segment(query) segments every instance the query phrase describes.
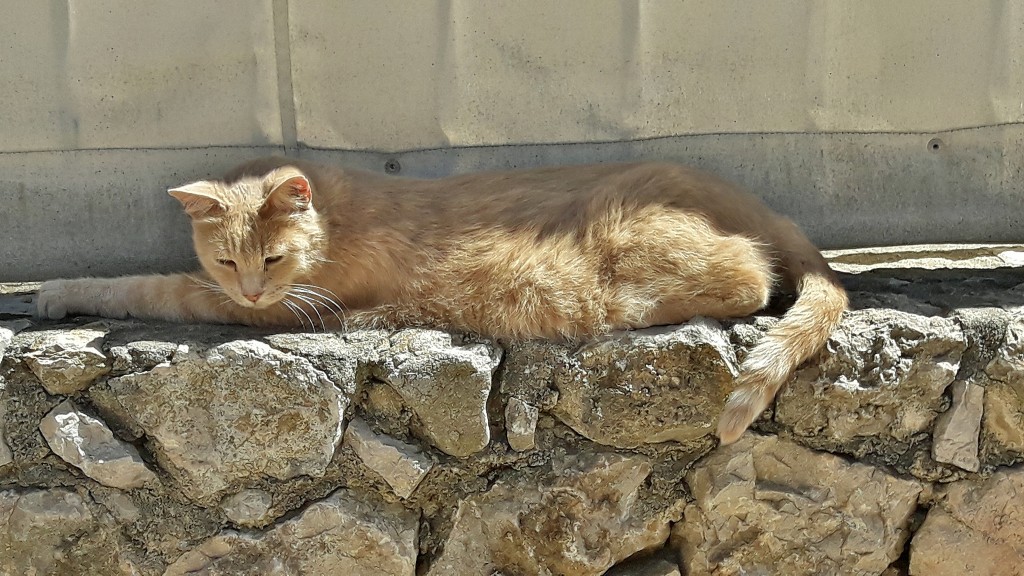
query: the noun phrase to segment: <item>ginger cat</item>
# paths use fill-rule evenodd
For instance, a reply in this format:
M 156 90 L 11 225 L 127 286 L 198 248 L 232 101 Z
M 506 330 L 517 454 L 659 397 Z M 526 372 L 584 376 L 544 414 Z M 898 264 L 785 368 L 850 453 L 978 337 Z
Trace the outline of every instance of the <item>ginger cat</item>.
M 794 224 L 732 185 L 704 172 L 668 164 L 627 164 L 559 167 L 466 175 L 434 180 L 406 179 L 282 158 L 266 158 L 238 166 L 221 181 L 201 181 L 169 190 L 192 219 L 195 246 L 203 271 L 198 273 L 48 281 L 38 294 L 39 315 L 56 319 L 72 313 L 106 316 L 307 328 L 418 325 L 468 331 L 502 339 L 580 339 L 614 330 L 681 323 L 699 315 L 720 318 L 748 316 L 766 305 L 774 286 L 800 293 L 793 307 L 748 355 L 720 421 L 718 433 L 723 443 L 734 442 L 769 404 L 794 369 L 823 346 L 848 305 L 845 292 L 821 255 Z

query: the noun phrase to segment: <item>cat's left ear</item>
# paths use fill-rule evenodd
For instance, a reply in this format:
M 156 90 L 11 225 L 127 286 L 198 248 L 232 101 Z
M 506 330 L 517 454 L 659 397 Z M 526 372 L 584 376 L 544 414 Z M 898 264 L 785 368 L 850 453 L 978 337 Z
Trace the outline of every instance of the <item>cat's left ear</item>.
M 304 211 L 310 208 L 312 204 L 312 190 L 310 182 L 306 176 L 296 168 L 290 166 L 286 166 L 273 171 L 267 175 L 265 179 L 269 185 L 270 191 L 260 211 L 262 213 L 279 213 L 288 214 Z
M 216 194 L 216 187 L 213 183 L 206 181 L 200 181 L 171 189 L 167 192 L 180 202 L 189 216 L 194 219 L 198 219 L 217 216 L 224 212 L 225 206 Z

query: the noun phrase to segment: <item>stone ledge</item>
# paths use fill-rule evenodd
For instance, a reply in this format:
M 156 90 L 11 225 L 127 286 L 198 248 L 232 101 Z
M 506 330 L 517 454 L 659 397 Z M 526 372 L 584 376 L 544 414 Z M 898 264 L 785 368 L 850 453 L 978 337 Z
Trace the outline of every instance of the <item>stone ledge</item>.
M 174 325 L 89 319 L 47 324 L 0 315 L 0 520 L 0 573 L 109 574 L 262 574 L 277 566 L 292 574 L 535 574 L 723 574 L 785 566 L 788 574 L 960 574 L 972 557 L 998 555 L 992 566 L 1017 566 L 1024 557 L 1024 528 L 977 512 L 996 510 L 1024 517 L 1019 495 L 1024 478 L 1024 301 L 1024 275 L 1016 269 L 978 271 L 883 271 L 845 277 L 854 307 L 821 355 L 805 364 L 749 435 L 735 446 L 716 448 L 712 429 L 739 361 L 775 318 L 764 316 L 725 324 L 701 318 L 687 325 L 616 334 L 578 348 L 535 341 L 511 346 L 429 330 L 365 331 L 343 334 L 281 334 L 238 327 Z

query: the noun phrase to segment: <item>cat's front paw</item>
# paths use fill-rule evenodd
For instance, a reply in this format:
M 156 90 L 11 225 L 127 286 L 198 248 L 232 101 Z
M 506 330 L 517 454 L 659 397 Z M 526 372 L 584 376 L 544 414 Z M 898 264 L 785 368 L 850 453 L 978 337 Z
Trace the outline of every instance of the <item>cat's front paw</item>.
M 68 312 L 67 298 L 68 294 L 68 289 L 67 282 L 63 280 L 51 280 L 43 283 L 38 290 L 36 302 L 37 308 L 37 316 L 50 319 L 60 319 L 65 317 Z

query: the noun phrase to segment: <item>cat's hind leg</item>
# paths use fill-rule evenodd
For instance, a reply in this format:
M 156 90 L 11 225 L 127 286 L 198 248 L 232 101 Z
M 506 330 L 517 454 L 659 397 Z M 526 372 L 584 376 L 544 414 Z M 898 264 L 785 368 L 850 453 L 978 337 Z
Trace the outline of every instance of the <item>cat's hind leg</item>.
M 612 312 L 614 323 L 631 328 L 682 323 L 696 316 L 705 316 L 720 319 L 749 316 L 767 305 L 775 282 L 770 258 L 766 249 L 758 242 L 742 236 L 721 234 L 705 226 L 691 224 L 688 235 L 668 234 L 648 234 L 643 243 L 634 249 L 641 256 L 631 255 L 617 260 Z

